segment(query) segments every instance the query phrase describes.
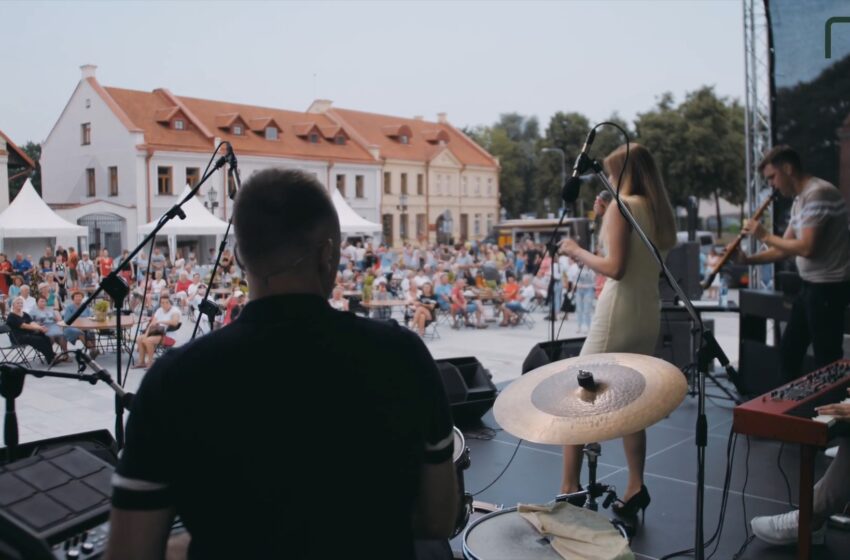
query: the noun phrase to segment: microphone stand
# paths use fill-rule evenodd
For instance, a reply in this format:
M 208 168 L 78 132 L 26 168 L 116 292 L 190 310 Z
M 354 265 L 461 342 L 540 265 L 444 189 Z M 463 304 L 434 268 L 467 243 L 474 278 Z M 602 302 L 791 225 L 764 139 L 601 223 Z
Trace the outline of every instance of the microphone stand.
M 7 457 L 9 462 L 14 461 L 19 441 L 18 425 L 15 406 L 15 400 L 22 392 L 26 374 L 39 378 L 47 377 L 80 380 L 94 385 L 99 381 L 106 383 L 115 393 L 116 401 L 120 402 L 123 407 L 129 407 L 135 394 L 129 392 L 125 392 L 121 386 L 115 382 L 110 374 L 87 356 L 83 350 L 76 350 L 76 357 L 79 365 L 78 373 L 68 373 L 46 370 L 38 370 L 24 367 L 14 363 L 0 363 L 0 394 L 6 401 L 4 424 L 4 443 L 7 448 Z M 82 373 L 88 364 L 95 372 L 90 374 Z
M 103 278 L 96 289 L 80 306 L 66 323 L 70 327 L 102 292 L 106 292 L 112 299 L 116 310 L 116 323 L 115 327 L 116 345 L 116 369 L 118 386 L 122 385 L 122 336 L 121 317 L 125 299 L 129 291 L 129 287 L 119 275 L 119 271 L 130 264 L 133 259 L 158 233 L 174 216 L 184 220 L 186 216 L 182 209 L 183 205 L 194 197 L 202 185 L 219 169 L 228 162 L 228 155 L 220 157 L 215 164 L 190 191 L 187 196 L 164 214 L 154 228 L 118 266 L 114 267 L 107 277 Z M 117 445 L 119 450 L 124 447 L 124 434 L 123 415 L 125 406 L 120 398 L 116 393 L 115 404 L 115 432 Z M 216 153 L 221 145 L 216 147 Z
M 213 285 L 216 273 L 220 265 L 220 262 L 231 230 L 233 219 L 233 212 L 228 220 L 226 231 L 219 246 L 218 252 L 203 299 L 198 306 L 199 312 L 195 322 L 191 339 L 195 339 L 199 329 L 202 316 L 207 316 L 210 324 L 210 333 L 213 330 L 215 318 L 220 312 L 217 305 L 213 302 L 209 300 L 209 295 Z M 229 179 L 235 182 L 237 189 L 233 190 L 229 190 L 228 195 L 231 200 L 235 199 L 235 194 L 241 187 L 241 181 L 238 169 L 238 163 L 230 145 L 228 143 L 228 149 L 227 156 L 229 164 L 228 173 Z
M 610 192 L 622 215 L 640 237 L 659 267 L 668 283 L 684 306 L 694 325 L 692 334 L 699 334 L 700 342 L 699 347 L 695 350 L 694 363 L 699 363 L 701 354 L 704 360 L 708 356 L 719 358 L 717 350 L 722 355 L 719 345 L 706 343 L 714 340 L 710 332 L 706 333 L 700 315 L 667 266 L 658 249 L 643 230 L 629 209 L 622 201 L 606 175 L 601 164 L 594 159 L 589 165 L 602 183 L 605 189 Z M 704 502 L 705 480 L 705 451 L 707 444 L 708 425 L 705 410 L 705 370 L 700 366 L 698 373 L 698 414 L 696 426 L 697 470 L 696 523 L 694 553 L 696 560 L 705 560 L 704 544 Z

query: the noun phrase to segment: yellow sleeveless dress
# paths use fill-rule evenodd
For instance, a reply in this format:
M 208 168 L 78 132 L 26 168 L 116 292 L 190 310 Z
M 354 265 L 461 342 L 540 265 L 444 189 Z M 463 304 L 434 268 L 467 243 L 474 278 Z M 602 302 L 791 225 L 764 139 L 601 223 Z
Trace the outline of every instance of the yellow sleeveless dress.
M 659 267 L 635 230 L 630 232 L 625 274 L 621 280 L 607 279 L 598 300 L 588 335 L 582 348 L 581 355 L 612 352 L 626 352 L 649 355 L 654 355 L 660 327 Z M 633 215 L 652 241 L 656 243 L 655 222 L 646 198 L 634 196 L 622 196 Z M 616 204 L 607 211 L 618 212 Z

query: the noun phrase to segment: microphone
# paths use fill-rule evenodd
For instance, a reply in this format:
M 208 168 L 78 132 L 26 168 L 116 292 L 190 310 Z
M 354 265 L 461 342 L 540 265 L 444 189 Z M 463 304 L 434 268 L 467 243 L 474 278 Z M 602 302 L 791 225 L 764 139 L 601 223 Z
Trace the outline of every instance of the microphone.
M 126 409 L 131 409 L 132 400 L 134 396 L 133 393 L 126 392 L 121 386 L 115 383 L 111 375 L 95 361 L 90 357 L 86 351 L 79 349 L 75 351 L 76 360 L 79 366 L 79 371 L 82 372 L 86 366 L 90 367 L 99 380 L 103 381 L 111 387 Z M 96 382 L 91 381 L 92 385 Z
M 228 195 L 231 200 L 234 199 L 238 188 L 241 188 L 241 182 L 239 172 L 237 159 L 233 150 L 232 146 L 228 141 L 227 145 L 226 156 L 229 163 L 229 168 L 228 173 L 233 177 L 233 181 L 228 181 Z
M 571 177 L 567 181 L 563 188 L 562 194 L 562 198 L 566 204 L 573 204 L 577 200 L 579 193 L 582 181 L 580 177 L 585 170 L 589 161 L 588 152 L 594 141 L 596 132 L 594 127 L 588 134 L 581 151 L 575 161 Z

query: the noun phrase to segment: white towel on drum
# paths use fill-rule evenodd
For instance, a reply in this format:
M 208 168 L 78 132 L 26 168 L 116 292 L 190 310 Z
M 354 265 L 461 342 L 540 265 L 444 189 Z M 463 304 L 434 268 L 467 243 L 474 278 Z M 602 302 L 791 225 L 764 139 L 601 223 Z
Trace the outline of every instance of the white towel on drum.
M 551 537 L 551 544 L 555 551 L 566 560 L 634 560 L 634 556 L 629 547 L 627 542 L 605 517 L 595 512 L 565 503 L 560 503 L 553 505 L 518 504 L 517 511 L 542 534 Z

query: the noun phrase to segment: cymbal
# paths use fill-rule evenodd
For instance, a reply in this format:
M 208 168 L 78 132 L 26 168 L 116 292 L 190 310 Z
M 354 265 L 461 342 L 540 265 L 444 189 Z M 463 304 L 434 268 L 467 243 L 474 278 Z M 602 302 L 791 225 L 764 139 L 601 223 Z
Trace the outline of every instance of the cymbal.
M 509 385 L 497 398 L 494 405 L 495 418 L 502 428 L 516 437 L 532 442 L 546 444 L 580 444 L 604 441 L 639 431 L 659 421 L 675 409 L 683 400 L 687 392 L 687 381 L 679 369 L 666 361 L 649 356 L 625 353 L 608 353 L 581 356 L 551 363 L 531 371 Z M 578 377 L 581 371 L 583 380 L 581 386 Z M 592 380 L 588 379 L 587 371 L 591 374 Z

